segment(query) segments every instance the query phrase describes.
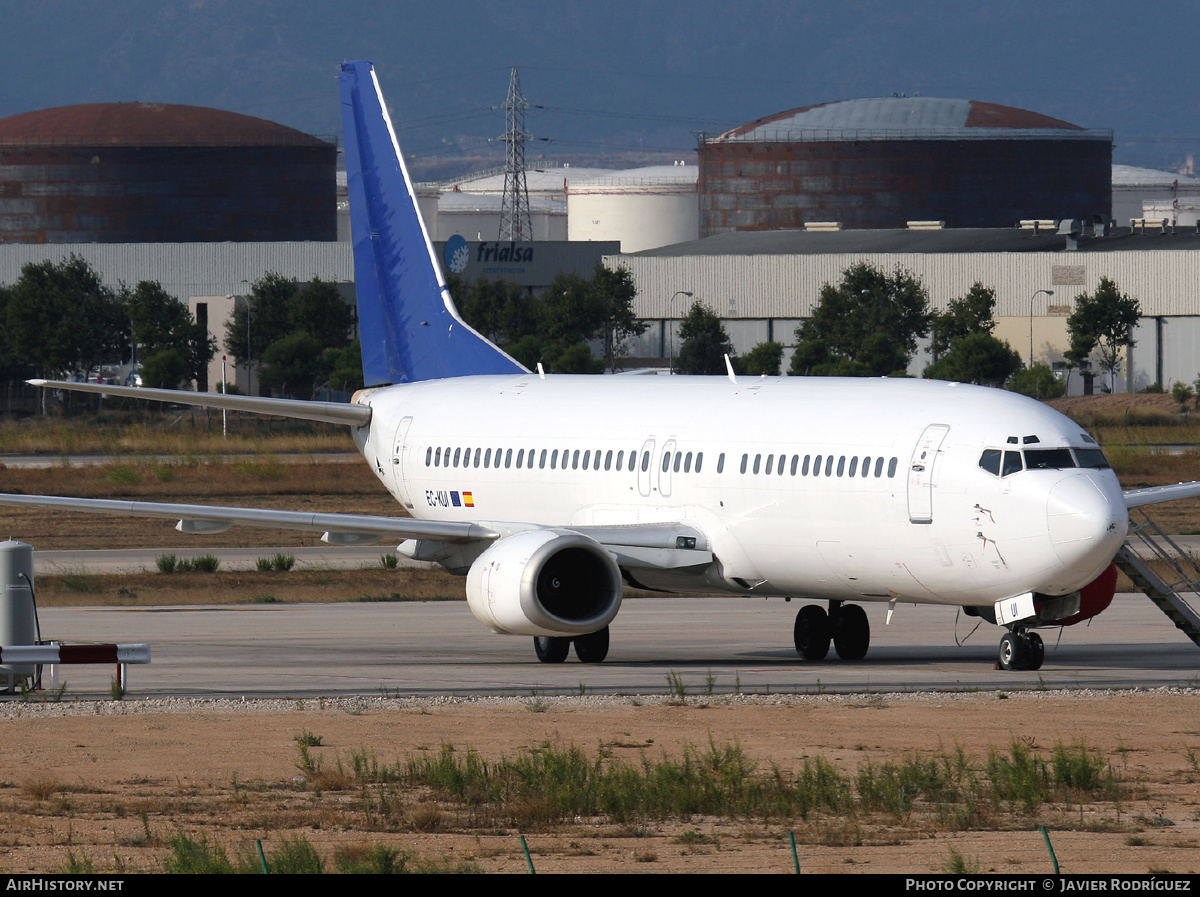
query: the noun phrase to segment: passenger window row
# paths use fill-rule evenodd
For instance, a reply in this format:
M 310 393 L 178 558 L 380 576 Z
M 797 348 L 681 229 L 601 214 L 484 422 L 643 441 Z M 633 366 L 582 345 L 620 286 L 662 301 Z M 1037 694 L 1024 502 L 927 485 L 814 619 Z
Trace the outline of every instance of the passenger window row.
M 553 469 L 636 470 L 638 451 L 629 451 L 626 465 L 626 451 L 600 450 L 564 450 L 510 449 L 431 447 L 426 450 L 425 467 L 532 469 L 536 466 L 540 469 Z M 642 470 L 648 469 L 650 455 L 647 451 L 642 463 Z M 698 453 L 696 462 L 698 471 L 702 453 Z M 692 453 L 687 453 L 689 467 Z
M 872 457 L 821 455 L 790 456 L 783 454 L 767 454 L 764 462 L 763 454 L 754 454 L 752 462 L 749 454 L 743 454 L 740 466 L 741 474 L 747 473 L 784 476 L 786 472 L 793 476 L 855 477 L 866 478 L 873 474 L 875 478 L 882 478 L 886 464 L 886 476 L 893 479 L 896 474 L 898 458 L 886 459 L 882 456 Z
M 425 457 L 425 467 L 532 469 L 568 469 L 634 471 L 640 466 L 642 472 L 649 471 L 651 452 L 601 450 L 495 449 L 428 446 Z M 897 468 L 897 458 L 820 455 L 791 456 L 768 454 L 764 462 L 762 454 L 755 454 L 750 472 L 783 475 L 789 471 L 791 476 L 868 477 L 882 477 L 886 466 L 886 477 L 894 478 Z M 701 473 L 704 461 L 704 452 L 667 451 L 662 454 L 661 472 Z M 741 460 L 740 473 L 747 474 L 751 464 L 749 454 L 744 454 Z M 717 463 L 717 474 L 724 473 L 725 453 L 720 453 Z

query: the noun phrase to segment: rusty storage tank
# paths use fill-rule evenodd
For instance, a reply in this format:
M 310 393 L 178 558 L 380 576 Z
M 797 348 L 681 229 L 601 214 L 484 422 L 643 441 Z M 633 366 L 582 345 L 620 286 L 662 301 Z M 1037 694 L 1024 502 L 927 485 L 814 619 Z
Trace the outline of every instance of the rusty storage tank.
M 970 100 L 896 96 L 847 100 L 795 109 L 753 121 L 717 136 L 702 135 L 699 144 L 699 208 L 701 237 L 734 231 L 800 228 L 807 222 L 840 222 L 845 228 L 895 228 L 912 221 L 943 221 L 947 227 L 1010 227 L 1022 219 L 1083 218 L 1111 214 L 1112 131 L 1087 129 L 1027 110 Z
M 146 103 L 111 103 L 59 107 L 0 118 L 0 243 L 296 241 L 331 241 L 336 239 L 336 145 L 290 128 L 246 115 L 202 107 Z

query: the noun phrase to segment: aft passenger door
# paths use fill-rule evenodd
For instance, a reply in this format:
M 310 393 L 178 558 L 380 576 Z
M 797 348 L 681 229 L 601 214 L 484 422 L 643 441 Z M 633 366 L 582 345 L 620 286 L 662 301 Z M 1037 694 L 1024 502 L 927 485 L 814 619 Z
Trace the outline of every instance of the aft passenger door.
M 920 524 L 932 523 L 933 517 L 932 499 L 934 486 L 936 482 L 937 464 L 943 442 L 949 430 L 949 425 L 929 425 L 923 433 L 914 450 L 909 468 L 907 493 L 910 522 Z
M 409 498 L 405 475 L 405 440 L 412 421 L 412 416 L 406 416 L 400 421 L 395 434 L 392 450 L 392 471 L 394 479 L 395 493 L 402 504 L 410 510 L 413 506 Z

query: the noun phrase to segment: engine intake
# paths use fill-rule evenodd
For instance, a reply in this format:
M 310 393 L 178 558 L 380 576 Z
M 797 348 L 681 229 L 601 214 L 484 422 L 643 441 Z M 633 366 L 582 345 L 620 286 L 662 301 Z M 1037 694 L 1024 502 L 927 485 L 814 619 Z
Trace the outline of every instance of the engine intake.
M 548 529 L 518 533 L 495 542 L 474 561 L 467 575 L 466 593 L 472 613 L 486 626 L 498 633 L 539 636 L 571 636 L 594 632 L 608 625 L 618 612 L 622 594 L 622 580 L 615 559 L 599 542 L 576 532 Z

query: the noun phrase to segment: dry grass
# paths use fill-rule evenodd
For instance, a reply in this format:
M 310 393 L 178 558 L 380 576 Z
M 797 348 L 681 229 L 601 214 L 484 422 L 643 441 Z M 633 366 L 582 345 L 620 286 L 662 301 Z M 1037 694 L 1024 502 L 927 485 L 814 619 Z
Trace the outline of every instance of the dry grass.
M 137 606 L 351 602 L 370 601 L 426 601 L 463 600 L 463 579 L 436 569 L 385 569 L 381 567 L 361 570 L 295 570 L 283 573 L 250 571 L 206 573 L 182 573 L 96 574 L 77 572 L 38 576 L 38 602 L 43 606 Z

